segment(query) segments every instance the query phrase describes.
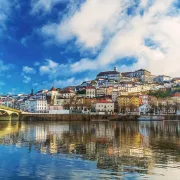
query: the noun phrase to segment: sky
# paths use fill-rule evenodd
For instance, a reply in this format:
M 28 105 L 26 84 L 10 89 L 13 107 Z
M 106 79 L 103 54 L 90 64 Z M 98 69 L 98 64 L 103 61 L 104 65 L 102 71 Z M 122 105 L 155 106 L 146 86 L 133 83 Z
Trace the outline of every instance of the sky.
M 180 76 L 180 52 L 179 47 L 180 43 L 180 0 L 25 0 L 0 0 L 0 94 L 7 94 L 30 93 L 31 89 L 35 91 L 42 89 L 50 89 L 53 85 L 56 87 L 63 87 L 71 85 L 77 85 L 86 80 L 94 79 L 99 71 L 112 70 L 115 65 L 120 72 L 133 71 L 142 68 L 149 70 L 155 75 L 160 75 L 165 74 L 174 77 Z

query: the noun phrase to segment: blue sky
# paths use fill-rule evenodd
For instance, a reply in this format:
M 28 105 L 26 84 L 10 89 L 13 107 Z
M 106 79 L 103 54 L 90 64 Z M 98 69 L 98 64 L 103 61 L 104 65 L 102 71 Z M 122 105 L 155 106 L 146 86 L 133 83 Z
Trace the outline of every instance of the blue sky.
M 85 80 L 93 79 L 99 71 L 112 69 L 116 65 L 119 71 L 125 71 L 134 70 L 140 68 L 145 68 L 149 70 L 154 74 L 165 74 L 173 76 L 179 76 L 180 68 L 179 64 L 180 58 L 179 44 L 180 40 L 179 30 L 180 28 L 180 0 L 78 0 L 0 0 L 0 92 L 4 94 L 10 93 L 13 94 L 22 92 L 27 93 L 32 89 L 37 90 L 44 88 L 49 89 L 53 84 L 57 87 L 62 87 L 70 85 L 76 85 Z

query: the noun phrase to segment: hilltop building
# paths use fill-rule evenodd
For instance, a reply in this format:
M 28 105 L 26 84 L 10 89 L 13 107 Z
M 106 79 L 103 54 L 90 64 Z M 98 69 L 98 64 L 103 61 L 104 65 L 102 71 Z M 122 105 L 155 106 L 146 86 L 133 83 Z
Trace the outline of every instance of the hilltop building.
M 122 76 L 126 77 L 130 77 L 133 78 L 131 77 L 140 78 L 143 76 L 150 76 L 151 74 L 152 73 L 144 69 L 142 69 L 132 72 L 128 72 L 122 73 Z
M 97 75 L 96 79 L 102 79 L 111 80 L 115 80 L 119 82 L 120 81 L 121 73 L 117 71 L 117 69 L 118 68 L 114 67 L 114 71 L 109 71 L 101 72 Z

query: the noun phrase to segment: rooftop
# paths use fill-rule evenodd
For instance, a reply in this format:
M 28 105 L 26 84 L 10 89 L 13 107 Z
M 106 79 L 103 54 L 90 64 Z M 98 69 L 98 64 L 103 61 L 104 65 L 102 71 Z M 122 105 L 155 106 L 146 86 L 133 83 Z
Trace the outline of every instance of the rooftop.
M 87 86 L 86 89 L 97 89 L 93 86 Z
M 178 93 L 173 94 L 172 97 L 180 97 L 180 92 L 176 92 Z
M 120 72 L 114 71 L 104 71 L 106 72 L 101 72 L 96 76 L 103 76 L 113 74 L 120 74 Z
M 56 91 L 56 88 L 55 90 L 54 86 L 49 90 L 52 91 Z

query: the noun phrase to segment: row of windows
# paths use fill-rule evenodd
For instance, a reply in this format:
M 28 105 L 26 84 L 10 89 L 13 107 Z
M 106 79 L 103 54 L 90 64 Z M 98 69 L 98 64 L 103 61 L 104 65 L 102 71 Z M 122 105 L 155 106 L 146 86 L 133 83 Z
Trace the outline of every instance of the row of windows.
M 40 108 L 36 108 L 41 110 L 46 109 L 46 107 L 42 108 L 44 107 L 38 107 Z
M 114 106 L 106 105 L 98 105 L 98 107 L 112 107 Z

